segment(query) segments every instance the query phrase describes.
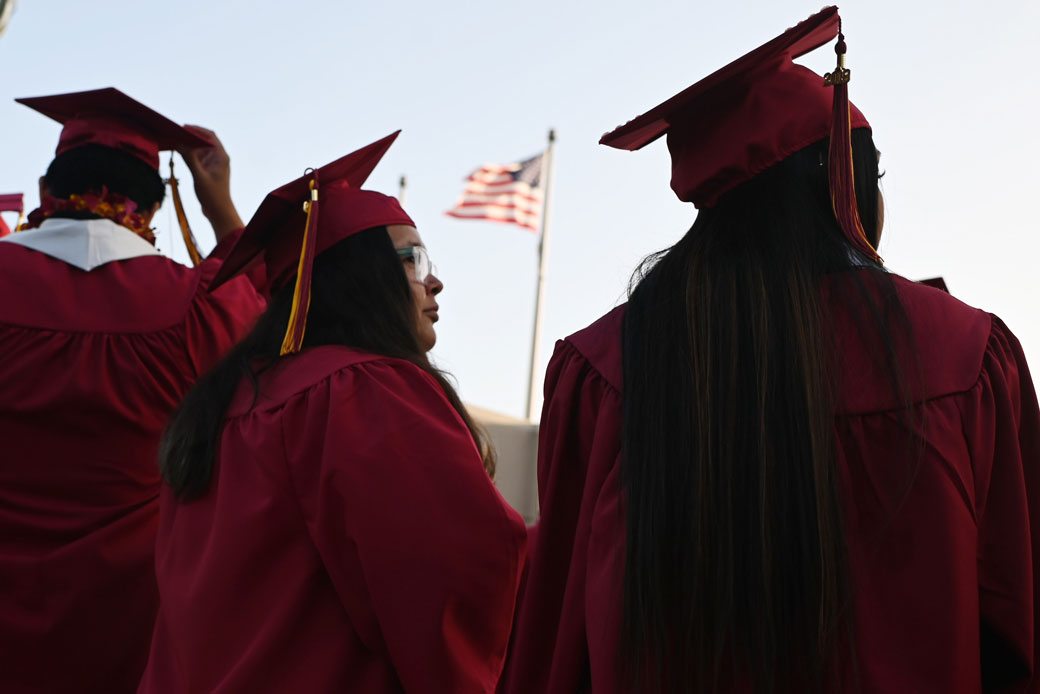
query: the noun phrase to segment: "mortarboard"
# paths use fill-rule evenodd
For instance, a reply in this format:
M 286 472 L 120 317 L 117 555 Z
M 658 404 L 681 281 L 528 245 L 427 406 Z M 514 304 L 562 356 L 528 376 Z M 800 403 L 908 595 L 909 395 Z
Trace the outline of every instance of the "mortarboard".
M 212 290 L 261 261 L 265 264 L 268 288 L 276 289 L 296 277 L 292 312 L 281 353 L 287 355 L 301 349 L 310 297 L 310 281 L 314 258 L 336 243 L 352 235 L 370 228 L 399 224 L 416 226 L 396 199 L 377 192 L 359 189 L 400 133 L 396 132 L 315 170 L 269 193 L 246 226 L 210 286 Z
M 852 173 L 850 128 L 870 126 L 863 114 L 848 101 L 847 85 L 851 72 L 845 68 L 845 45 L 837 7 L 828 7 L 696 83 L 666 101 L 600 138 L 600 144 L 635 151 L 665 134 L 672 162 L 671 187 L 679 198 L 701 208 L 714 206 L 723 194 L 812 143 L 831 137 L 828 173 L 835 216 L 851 241 L 868 255 L 878 257 L 863 232 L 855 202 Z M 837 37 L 838 68 L 822 77 L 792 60 Z
M 20 98 L 15 100 L 60 123 L 63 127 L 56 150 L 56 156 L 73 149 L 90 144 L 102 145 L 128 153 L 159 172 L 159 151 L 208 147 L 214 145 L 211 141 L 192 132 L 116 89 L 108 88 L 39 97 Z M 170 183 L 179 224 L 190 256 L 196 265 L 202 260 L 184 214 L 171 159 Z
M 97 144 L 125 151 L 159 171 L 159 151 L 212 146 L 212 142 L 192 132 L 114 88 L 109 88 L 47 96 L 15 99 L 19 102 L 64 125 L 56 151 L 56 155 L 83 145 Z

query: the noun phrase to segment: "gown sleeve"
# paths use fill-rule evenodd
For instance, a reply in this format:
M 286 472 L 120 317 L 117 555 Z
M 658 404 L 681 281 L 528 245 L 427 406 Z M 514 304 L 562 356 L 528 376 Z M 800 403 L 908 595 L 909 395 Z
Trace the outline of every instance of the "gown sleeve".
M 531 534 L 537 538 L 531 551 L 524 593 L 519 602 L 517 620 L 508 662 L 500 691 L 510 694 L 545 692 L 612 691 L 616 678 L 616 643 L 619 623 L 617 579 L 623 558 L 623 527 L 617 471 L 620 450 L 621 412 L 620 394 L 569 341 L 559 342 L 546 372 L 544 404 L 539 434 L 538 479 L 541 519 Z
M 244 228 L 239 228 L 227 234 L 220 240 L 217 243 L 207 256 L 205 260 L 217 260 L 221 261 L 225 260 L 232 250 L 243 233 Z
M 978 569 L 983 689 L 987 692 L 1039 692 L 1040 682 L 1036 670 L 1040 649 L 1036 631 L 1040 620 L 1040 598 L 1037 587 L 1040 582 L 1040 416 L 1035 392 L 1020 344 L 999 319 L 994 318 L 976 398 L 970 405 L 975 410 L 964 413 L 965 433 L 972 448 L 972 459 L 975 467 L 978 532 Z
M 220 240 L 205 259 L 204 263 L 209 263 L 214 266 L 214 270 L 209 274 L 210 279 L 220 265 L 228 256 L 234 248 L 244 231 L 243 227 L 230 233 Z M 271 289 L 267 282 L 266 273 L 266 265 L 262 262 L 253 262 L 249 268 L 241 273 L 266 302 L 270 300 Z
M 327 399 L 282 418 L 289 465 L 306 523 L 342 603 L 366 646 L 386 653 L 405 691 L 460 694 L 494 692 L 504 662 L 526 542 L 524 522 L 502 499 L 487 476 L 469 432 L 436 383 L 420 369 L 404 362 L 376 361 L 357 365 L 332 376 L 325 391 L 315 390 L 310 397 Z M 317 418 L 313 413 L 327 410 L 327 417 Z
M 211 293 L 208 287 L 222 263 L 221 252 L 229 241 L 226 237 L 196 269 L 201 275 L 200 282 L 188 311 L 185 324 L 185 335 L 187 351 L 195 368 L 196 378 L 214 365 L 234 344 L 245 336 L 266 307 L 266 299 L 258 292 L 249 275 L 234 278 Z

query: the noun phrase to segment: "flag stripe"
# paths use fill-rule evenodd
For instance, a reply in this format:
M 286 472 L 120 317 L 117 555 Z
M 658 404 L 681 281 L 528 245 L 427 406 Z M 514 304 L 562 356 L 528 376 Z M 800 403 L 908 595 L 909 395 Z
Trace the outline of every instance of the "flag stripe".
M 490 184 L 475 182 L 471 182 L 466 185 L 464 191 L 484 191 L 511 192 L 515 190 L 526 193 L 541 189 L 535 188 L 524 182 L 514 181 L 500 183 Z
M 510 172 L 492 172 L 478 171 L 470 175 L 466 180 L 472 182 L 489 183 L 487 184 L 498 183 L 506 183 L 515 181 Z
M 542 200 L 541 196 L 535 196 L 520 194 L 508 194 L 475 192 L 467 192 L 459 198 L 458 204 L 464 201 L 475 201 L 495 203 L 507 203 L 511 201 L 515 201 L 529 203 L 535 205 L 540 204 Z
M 483 203 L 471 202 L 464 202 L 455 206 L 453 210 L 495 209 L 508 210 L 513 210 L 517 213 L 535 218 L 539 216 L 540 211 L 537 207 L 529 206 L 520 206 L 508 204 Z
M 483 217 L 502 219 L 511 219 L 522 220 L 526 222 L 535 222 L 538 216 L 515 209 L 490 206 L 482 207 L 460 208 L 453 209 L 450 213 L 454 216 L 478 218 Z
M 511 223 L 535 232 L 538 230 L 537 223 L 532 220 L 530 221 L 526 220 L 522 221 L 514 218 L 506 218 L 481 214 L 468 214 L 455 211 L 450 211 L 446 213 L 449 216 L 461 219 L 478 219 L 484 221 L 490 221 L 502 223 Z

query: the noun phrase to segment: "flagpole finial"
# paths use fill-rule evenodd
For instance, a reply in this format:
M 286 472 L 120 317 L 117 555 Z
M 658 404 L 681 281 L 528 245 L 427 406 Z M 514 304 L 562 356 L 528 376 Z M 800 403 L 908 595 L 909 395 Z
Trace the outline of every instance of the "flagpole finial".
M 548 140 L 551 143 L 555 141 L 556 137 L 556 132 L 554 128 L 549 129 Z

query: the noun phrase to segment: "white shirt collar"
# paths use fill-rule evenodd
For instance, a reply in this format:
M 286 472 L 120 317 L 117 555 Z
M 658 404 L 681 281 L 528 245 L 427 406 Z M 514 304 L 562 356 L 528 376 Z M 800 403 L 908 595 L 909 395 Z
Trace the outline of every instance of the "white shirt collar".
M 88 271 L 113 261 L 160 254 L 150 243 L 128 229 L 108 219 L 91 219 L 83 220 L 59 218 L 48 218 L 36 229 L 13 233 L 1 239 L 0 242 L 14 243 L 35 250 L 79 268 Z

